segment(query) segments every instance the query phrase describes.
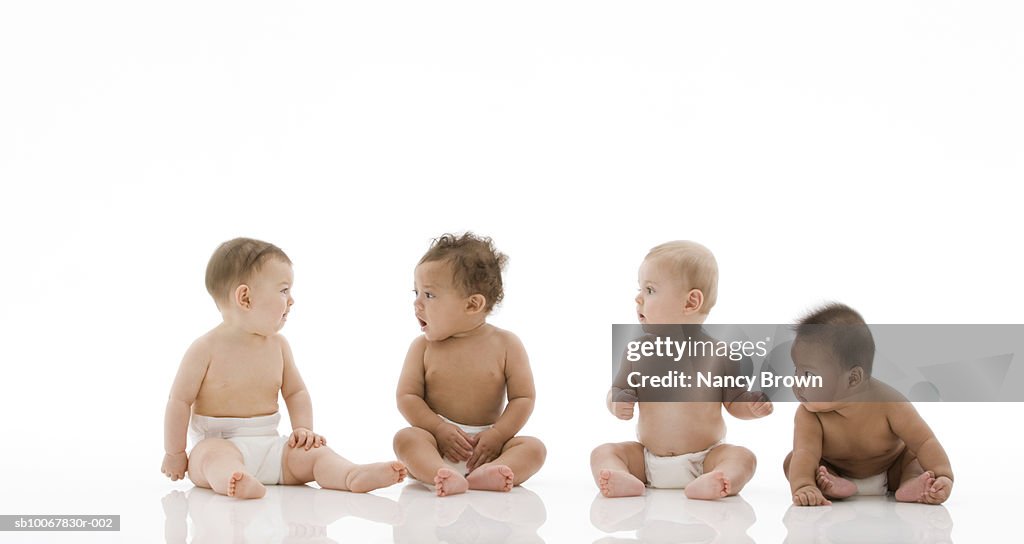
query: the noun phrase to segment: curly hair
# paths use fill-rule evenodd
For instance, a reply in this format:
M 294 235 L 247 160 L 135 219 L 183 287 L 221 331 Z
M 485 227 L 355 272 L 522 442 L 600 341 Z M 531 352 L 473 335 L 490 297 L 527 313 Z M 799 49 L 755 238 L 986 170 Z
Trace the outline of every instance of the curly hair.
M 485 311 L 489 312 L 502 301 L 504 294 L 501 274 L 508 260 L 506 255 L 496 250 L 491 238 L 478 236 L 469 231 L 461 235 L 450 234 L 446 233 L 433 240 L 430 247 L 418 263 L 443 261 L 450 264 L 455 285 L 466 295 L 481 294 L 486 300 Z

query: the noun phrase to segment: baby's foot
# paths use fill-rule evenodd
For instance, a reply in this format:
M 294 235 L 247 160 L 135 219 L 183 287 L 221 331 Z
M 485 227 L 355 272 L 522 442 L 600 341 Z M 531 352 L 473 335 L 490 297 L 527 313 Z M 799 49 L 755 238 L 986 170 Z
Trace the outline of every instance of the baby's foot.
M 468 483 L 466 478 L 447 468 L 439 468 L 434 479 L 434 483 L 436 488 L 437 496 L 445 496 L 463 493 L 468 490 Z
M 249 499 L 262 498 L 266 492 L 265 486 L 253 476 L 243 472 L 233 472 L 229 481 L 227 496 L 230 496 L 245 499 Z
M 404 480 L 407 474 L 405 465 L 397 461 L 358 465 L 352 469 L 348 477 L 347 488 L 353 492 L 362 493 L 393 485 Z
M 833 474 L 829 473 L 825 466 L 819 466 L 816 476 L 816 480 L 817 486 L 825 497 L 840 499 L 847 498 L 857 493 L 857 485 L 848 480 Z
M 467 479 L 470 489 L 479 490 L 502 491 L 506 492 L 511 490 L 513 486 L 514 473 L 507 465 L 487 465 L 473 470 L 467 477 Z
M 686 496 L 691 499 L 699 499 L 710 500 L 717 499 L 728 496 L 731 490 L 731 484 L 728 478 L 720 471 L 713 471 L 702 475 L 686 486 L 684 491 Z
M 906 502 L 928 502 L 927 492 L 935 482 L 934 472 L 926 471 L 916 477 L 902 483 L 896 492 L 895 497 L 897 501 Z
M 640 496 L 644 494 L 645 490 L 645 484 L 633 475 L 624 471 L 604 469 L 600 471 L 599 476 L 598 484 L 602 494 L 606 497 L 623 497 Z

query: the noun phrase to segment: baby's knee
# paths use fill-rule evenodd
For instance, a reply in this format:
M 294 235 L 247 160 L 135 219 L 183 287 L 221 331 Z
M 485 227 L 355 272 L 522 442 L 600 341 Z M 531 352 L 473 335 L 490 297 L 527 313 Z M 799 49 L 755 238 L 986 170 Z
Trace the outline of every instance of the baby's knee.
M 592 463 L 601 458 L 611 455 L 618 456 L 620 445 L 615 443 L 607 443 L 598 446 L 591 451 L 591 461 Z
M 736 449 L 735 453 L 736 457 L 744 462 L 748 463 L 751 470 L 756 470 L 757 463 L 756 456 L 752 451 L 747 448 L 740 446 L 734 446 Z
M 393 442 L 393 446 L 396 451 L 400 448 L 408 447 L 410 445 L 430 439 L 430 433 L 422 429 L 415 427 L 408 427 L 398 431 L 395 436 Z
M 788 470 L 793 453 L 792 451 L 787 454 L 787 455 L 784 460 L 783 465 L 784 474 L 788 477 Z
M 525 436 L 527 437 L 517 437 L 521 445 L 529 451 L 541 462 L 545 461 L 547 452 L 546 447 L 540 440 L 534 437 Z

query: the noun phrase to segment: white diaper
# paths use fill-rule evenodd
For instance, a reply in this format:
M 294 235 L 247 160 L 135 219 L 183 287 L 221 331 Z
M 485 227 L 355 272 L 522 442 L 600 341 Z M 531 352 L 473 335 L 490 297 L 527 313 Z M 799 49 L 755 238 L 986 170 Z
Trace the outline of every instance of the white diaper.
M 698 477 L 703 474 L 703 466 L 704 460 L 710 450 L 722 443 L 718 442 L 706 450 L 673 456 L 657 456 L 644 447 L 645 473 L 649 486 L 655 488 L 682 489 Z
M 271 415 L 248 418 L 212 417 L 193 414 L 190 421 L 189 436 L 193 446 L 206 438 L 220 438 L 228 440 L 236 446 L 241 453 L 246 470 L 264 484 L 282 484 L 282 466 L 284 447 L 288 437 L 279 435 L 277 429 L 281 414 L 277 413 Z
M 882 496 L 886 495 L 888 491 L 887 472 L 883 472 L 872 476 L 860 479 L 843 477 L 853 483 L 857 486 L 857 491 L 856 495 L 867 496 Z

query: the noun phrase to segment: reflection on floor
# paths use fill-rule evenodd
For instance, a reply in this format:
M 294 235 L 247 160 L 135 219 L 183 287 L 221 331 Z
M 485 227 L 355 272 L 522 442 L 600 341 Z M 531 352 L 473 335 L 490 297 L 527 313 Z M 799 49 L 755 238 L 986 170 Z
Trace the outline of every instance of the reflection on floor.
M 542 543 L 541 526 L 559 541 L 595 540 L 603 544 L 631 542 L 753 543 L 752 529 L 758 521 L 754 506 L 741 496 L 717 501 L 689 500 L 681 491 L 649 489 L 643 497 L 609 499 L 595 493 L 577 494 L 575 490 L 544 489 L 546 495 L 558 496 L 557 506 L 563 513 L 571 500 L 574 519 L 549 519 L 546 507 L 538 493 L 520 486 L 509 493 L 471 491 L 463 495 L 441 498 L 419 483 L 394 488 L 389 497 L 323 490 L 308 486 L 268 486 L 266 498 L 258 500 L 236 500 L 199 488 L 169 493 L 162 500 L 166 544 L 244 542 L 284 542 L 333 543 L 328 533 L 336 535 L 376 535 L 373 540 L 387 539 L 388 528 L 395 543 L 500 543 L 517 542 Z M 826 507 L 788 507 L 773 503 L 771 518 L 759 521 L 781 528 L 777 515 L 782 515 L 786 543 L 821 542 L 831 543 L 858 542 L 951 543 L 952 519 L 945 506 L 898 503 L 891 497 L 854 497 Z M 763 509 L 763 497 L 753 493 L 750 500 Z M 586 517 L 586 500 L 591 500 L 589 511 L 589 529 Z M 781 533 L 771 540 L 782 541 Z
M 188 541 L 188 517 L 192 522 L 192 543 L 257 542 L 312 542 L 327 543 L 335 542 L 327 537 L 327 526 L 349 515 L 380 523 L 396 525 L 401 519 L 400 507 L 395 501 L 370 494 L 357 494 L 318 489 L 307 486 L 268 486 L 266 497 L 258 500 L 241 500 L 219 495 L 207 489 L 193 488 L 187 492 L 175 491 L 161 499 L 165 515 L 165 540 L 167 544 L 182 544 Z
M 426 543 L 443 542 L 452 543 L 489 542 L 544 543 L 536 531 L 545 523 L 547 515 L 544 504 L 537 494 L 523 487 L 518 487 L 507 493 L 473 491 L 463 494 L 439 499 L 432 489 L 416 484 L 409 484 L 402 491 L 398 502 L 402 509 L 402 522 L 394 527 L 394 543 Z
M 950 543 L 953 523 L 948 511 L 943 505 L 928 505 L 913 503 L 900 503 L 890 497 L 855 497 L 841 501 L 834 501 L 832 506 L 815 508 L 791 506 L 783 518 L 788 534 L 785 542 L 792 544 L 807 542 L 840 543 L 850 541 L 880 543 L 894 542 L 907 543 Z
M 510 493 L 476 492 L 440 499 L 427 487 L 412 482 L 403 488 L 398 502 L 371 494 L 360 494 L 323 490 L 308 486 L 268 486 L 266 496 L 259 500 L 240 500 L 219 495 L 207 489 L 193 488 L 187 492 L 175 491 L 161 499 L 165 518 L 165 540 L 167 544 L 243 542 L 285 542 L 334 543 L 327 535 L 327 527 L 340 519 L 350 516 L 393 526 L 393 540 L 398 543 L 461 542 L 544 542 L 536 533 L 546 520 L 546 509 L 538 495 L 524 488 L 516 488 Z M 191 519 L 191 540 L 189 540 L 189 519 Z
M 634 542 L 660 543 L 665 542 L 721 543 L 754 543 L 745 532 L 754 524 L 756 517 L 753 508 L 739 496 L 713 501 L 690 500 L 679 490 L 648 489 L 645 496 L 609 499 L 598 494 L 591 505 L 591 523 L 597 528 L 607 533 L 635 531 L 635 536 L 608 536 L 595 541 L 604 544 Z

